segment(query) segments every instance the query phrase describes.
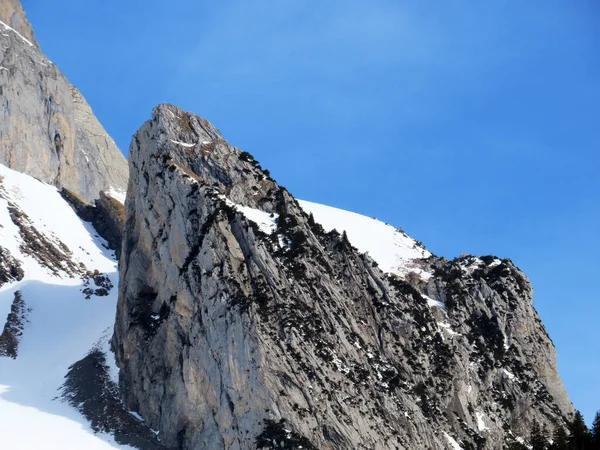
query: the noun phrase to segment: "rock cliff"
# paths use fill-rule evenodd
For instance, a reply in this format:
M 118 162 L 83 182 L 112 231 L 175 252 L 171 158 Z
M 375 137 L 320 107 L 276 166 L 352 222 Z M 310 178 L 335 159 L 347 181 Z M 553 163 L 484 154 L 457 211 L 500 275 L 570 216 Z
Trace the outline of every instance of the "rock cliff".
M 26 18 L 25 14 L 19 0 L 2 0 L 0 3 L 0 20 L 10 27 L 35 46 L 39 46 L 35 39 L 33 30 L 30 24 Z
M 67 189 L 63 188 L 60 193 L 62 197 L 73 209 L 81 219 L 92 224 L 95 230 L 106 240 L 109 247 L 116 251 L 117 259 L 120 253 L 122 239 L 122 235 L 125 221 L 123 204 L 118 200 L 108 195 L 103 191 L 100 192 L 100 198 L 95 200 L 94 204 L 90 204 L 77 195 Z
M 464 256 L 451 261 L 423 252 L 423 258 L 411 263 L 413 269 L 385 274 L 374 260 L 356 250 L 345 232 L 326 231 L 251 155 L 229 145 L 211 124 L 170 104 L 156 106 L 149 121 L 134 135 L 130 148 L 130 172 L 120 270 L 119 296 L 113 346 L 120 371 L 120 388 L 126 406 L 140 414 L 152 429 L 159 430 L 162 444 L 171 448 L 194 449 L 314 448 L 325 449 L 386 449 L 499 448 L 524 432 L 534 419 L 546 425 L 561 423 L 573 410 L 556 370 L 554 348 L 531 303 L 531 287 L 525 275 L 506 258 Z
M 125 158 L 94 116 L 91 109 L 77 89 L 71 85 L 54 64 L 41 52 L 21 6 L 17 0 L 0 0 L 0 163 L 54 185 L 67 188 L 89 201 L 98 198 L 100 191 L 124 191 L 127 183 L 127 164 Z

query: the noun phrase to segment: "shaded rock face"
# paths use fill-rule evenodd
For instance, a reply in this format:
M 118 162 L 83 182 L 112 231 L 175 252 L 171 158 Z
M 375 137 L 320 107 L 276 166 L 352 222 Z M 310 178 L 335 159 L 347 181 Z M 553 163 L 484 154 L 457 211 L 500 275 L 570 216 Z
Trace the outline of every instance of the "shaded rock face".
M 122 154 L 94 116 L 91 109 L 77 89 L 71 85 L 53 63 L 44 56 L 33 37 L 33 32 L 17 0 L 0 0 L 0 88 L 0 163 L 54 185 L 67 188 L 89 201 L 98 198 L 100 191 L 124 190 L 127 183 L 127 164 Z
M 449 448 L 454 439 L 464 448 L 501 448 L 511 434 L 522 434 L 534 419 L 549 425 L 562 422 L 573 410 L 556 371 L 554 349 L 531 304 L 531 288 L 526 278 L 508 259 L 464 257 L 451 262 L 433 256 L 421 262 L 431 276 L 403 279 L 382 273 L 375 262 L 352 247 L 346 236 L 333 231 L 327 234 L 249 154 L 230 146 L 208 122 L 171 105 L 159 105 L 134 137 L 130 149 L 130 173 L 120 270 L 119 298 L 113 346 L 120 371 L 120 388 L 126 406 L 139 413 L 153 429 L 160 430 L 161 442 L 168 447 L 189 449 L 318 448 L 340 449 Z
M 82 220 L 92 223 L 98 234 L 106 240 L 110 248 L 116 251 L 117 258 L 120 254 L 122 236 L 125 222 L 124 205 L 116 199 L 102 191 L 99 198 L 95 200 L 93 204 L 87 202 L 76 194 L 67 189 L 63 188 L 60 193 Z

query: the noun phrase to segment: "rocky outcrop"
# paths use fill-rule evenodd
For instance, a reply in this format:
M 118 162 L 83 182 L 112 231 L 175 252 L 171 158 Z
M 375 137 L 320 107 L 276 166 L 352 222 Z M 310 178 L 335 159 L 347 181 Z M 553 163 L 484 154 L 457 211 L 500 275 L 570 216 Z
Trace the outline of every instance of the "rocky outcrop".
M 0 287 L 6 283 L 8 283 L 16 281 L 20 281 L 24 276 L 24 272 L 20 261 L 13 257 L 9 250 L 1 246 L 0 247 Z
M 95 228 L 101 236 L 105 238 L 111 248 L 116 250 L 117 258 L 120 254 L 122 238 L 125 222 L 125 217 L 124 206 L 120 201 L 102 191 L 99 199 L 95 200 L 96 217 L 92 222 Z
M 89 203 L 74 193 L 64 188 L 61 191 L 61 195 L 69 204 L 81 219 L 91 223 L 100 236 L 106 240 L 110 248 L 116 251 L 117 257 L 120 255 L 122 236 L 125 222 L 124 205 L 118 200 L 107 194 L 103 191 L 100 192 L 100 197 L 94 201 L 94 204 Z
M 55 237 L 50 237 L 37 229 L 25 212 L 19 209 L 17 205 L 8 202 L 8 212 L 13 223 L 18 227 L 21 240 L 19 248 L 24 255 L 28 255 L 35 259 L 40 265 L 56 275 L 63 273 L 72 276 L 80 274 L 84 268 L 73 260 L 71 250 L 61 241 Z
M 17 0 L 0 0 L 0 163 L 54 185 L 67 188 L 89 201 L 98 198 L 100 191 L 123 190 L 127 183 L 127 164 L 122 154 L 94 116 L 91 109 L 77 89 L 71 85 L 53 63 L 44 56 L 33 37 L 33 32 Z
M 163 445 L 183 449 L 323 448 L 348 449 L 497 448 L 526 429 L 534 419 L 548 425 L 562 422 L 573 410 L 556 371 L 554 349 L 531 304 L 531 288 L 526 278 L 508 259 L 465 257 L 450 262 L 434 256 L 420 262 L 421 275 L 402 278 L 381 272 L 374 261 L 353 247 L 344 233 L 326 232 L 250 155 L 229 145 L 211 124 L 172 105 L 159 105 L 134 137 L 130 148 L 130 173 L 120 270 L 119 299 L 113 344 L 120 373 L 120 387 L 125 405 L 140 414 L 153 429 L 159 430 Z
M 20 292 L 16 291 L 14 294 L 14 299 L 12 305 L 2 332 L 0 335 L 0 357 L 9 357 L 15 359 L 18 355 L 18 350 L 24 327 L 28 316 L 31 311 L 26 305 Z
M 507 405 L 511 414 L 506 414 L 505 408 L 494 411 L 494 415 L 501 417 L 515 429 L 519 428 L 519 421 L 525 420 L 532 421 L 542 412 L 546 418 L 574 411 L 556 368 L 554 346 L 532 304 L 532 287 L 526 276 L 509 260 L 491 256 L 479 257 L 464 255 L 452 261 L 439 260 L 434 266 L 434 276 L 426 283 L 418 283 L 419 287 L 430 296 L 443 302 L 448 310 L 446 316 L 451 320 L 453 330 L 461 334 L 464 342 L 471 350 L 469 357 L 475 363 L 472 367 L 476 368 L 478 377 L 483 383 L 477 398 L 478 403 Z M 489 373 L 500 375 L 492 378 Z

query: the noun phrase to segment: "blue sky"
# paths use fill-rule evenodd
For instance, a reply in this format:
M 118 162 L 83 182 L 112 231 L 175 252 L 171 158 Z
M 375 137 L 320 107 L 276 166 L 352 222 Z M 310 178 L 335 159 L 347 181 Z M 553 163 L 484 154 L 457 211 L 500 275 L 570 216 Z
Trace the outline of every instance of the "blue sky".
M 575 405 L 589 420 L 600 407 L 600 297 L 596 283 L 600 278 L 600 5 L 594 0 L 565 1 L 421 2 L 332 0 L 327 2 L 285 1 L 138 1 L 22 0 L 44 51 L 82 92 L 107 130 L 126 154 L 131 136 L 158 102 L 173 102 L 212 121 L 230 142 L 252 153 L 271 173 L 297 197 L 371 215 L 402 228 L 437 254 L 452 258 L 463 252 L 510 257 L 531 278 L 535 291 L 534 303 L 556 345 L 560 372 Z

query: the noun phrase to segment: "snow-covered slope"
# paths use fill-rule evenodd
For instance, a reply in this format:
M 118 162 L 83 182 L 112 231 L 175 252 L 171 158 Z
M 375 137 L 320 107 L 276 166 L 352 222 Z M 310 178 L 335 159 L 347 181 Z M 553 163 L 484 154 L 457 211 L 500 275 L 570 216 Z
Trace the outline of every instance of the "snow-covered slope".
M 299 200 L 301 207 L 308 213 L 312 213 L 315 221 L 321 224 L 327 232 L 335 228 L 338 232 L 346 231 L 349 241 L 361 252 L 366 253 L 377 262 L 380 268 L 385 272 L 403 276 L 410 272 L 414 272 L 424 278 L 428 278 L 430 274 L 419 267 L 419 260 L 430 257 L 431 253 L 425 249 L 422 245 L 407 235 L 402 231 L 378 220 L 366 216 L 332 207 L 303 200 Z
M 0 246 L 21 265 L 23 279 L 6 283 L 0 287 L 0 333 L 18 290 L 28 313 L 24 319 L 24 327 L 15 359 L 6 356 L 0 357 L 0 447 L 13 450 L 24 449 L 94 449 L 129 448 L 115 443 L 111 436 L 93 433 L 87 421 L 73 408 L 57 398 L 69 366 L 82 358 L 96 345 L 105 346 L 112 333 L 117 299 L 117 265 L 113 254 L 89 224 L 82 222 L 62 198 L 56 188 L 42 183 L 28 176 L 0 166 Z M 94 282 L 86 272 L 97 270 L 110 278 L 113 288 L 98 292 Z M 87 295 L 81 290 L 91 288 Z
M 74 407 L 61 399 L 63 385 L 70 366 L 82 360 L 92 349 L 97 348 L 106 356 L 112 380 L 116 380 L 116 367 L 112 353 L 108 349 L 108 341 L 113 333 L 118 287 L 117 263 L 112 252 L 89 223 L 82 222 L 54 187 L 0 165 L 0 448 L 21 449 L 87 449 L 134 448 L 117 443 L 112 435 L 94 432 L 89 421 Z M 301 207 L 328 231 L 335 229 L 346 232 L 349 240 L 359 251 L 367 253 L 377 262 L 383 271 L 405 277 L 412 272 L 425 279 L 431 277 L 426 260 L 432 255 L 419 243 L 391 225 L 356 213 L 306 201 L 300 201 Z M 3 355 L 4 320 L 15 311 L 15 304 L 20 315 L 17 355 Z M 264 233 L 275 231 L 278 216 L 234 203 L 223 197 L 228 203 L 257 224 Z M 481 266 L 493 268 L 501 264 L 499 259 L 486 263 L 475 257 L 464 261 L 463 273 L 470 274 Z M 489 431 L 488 417 L 477 409 L 475 425 L 480 432 Z M 447 322 L 437 322 L 450 336 L 459 335 Z M 444 432 L 444 436 L 450 448 L 462 448 L 454 438 Z M 423 295 L 429 304 L 445 310 L 445 304 Z M 125 410 L 125 416 L 131 416 L 140 423 L 135 413 Z M 123 192 L 112 192 L 113 196 L 125 197 Z M 511 379 L 516 376 L 504 369 Z
M 0 248 L 19 264 L 23 278 L 0 285 L 0 332 L 18 291 L 27 311 L 16 357 L 0 356 L 0 432 L 3 444 L 12 449 L 80 449 L 131 448 L 116 443 L 111 436 L 92 432 L 88 421 L 78 411 L 59 399 L 60 389 L 70 366 L 81 359 L 94 347 L 101 346 L 110 360 L 112 354 L 106 351 L 114 320 L 118 288 L 118 272 L 114 255 L 90 224 L 81 221 L 55 188 L 26 175 L 0 165 Z M 351 242 L 362 252 L 367 252 L 385 271 L 403 275 L 411 271 L 423 274 L 415 262 L 431 254 L 401 231 L 379 221 L 354 213 L 302 200 L 301 206 L 328 230 L 346 231 Z M 82 290 L 96 287 L 88 272 L 96 270 L 108 276 L 113 286 L 105 296 L 88 295 Z M 242 212 L 268 229 L 272 228 L 274 219 L 259 211 L 241 207 Z

